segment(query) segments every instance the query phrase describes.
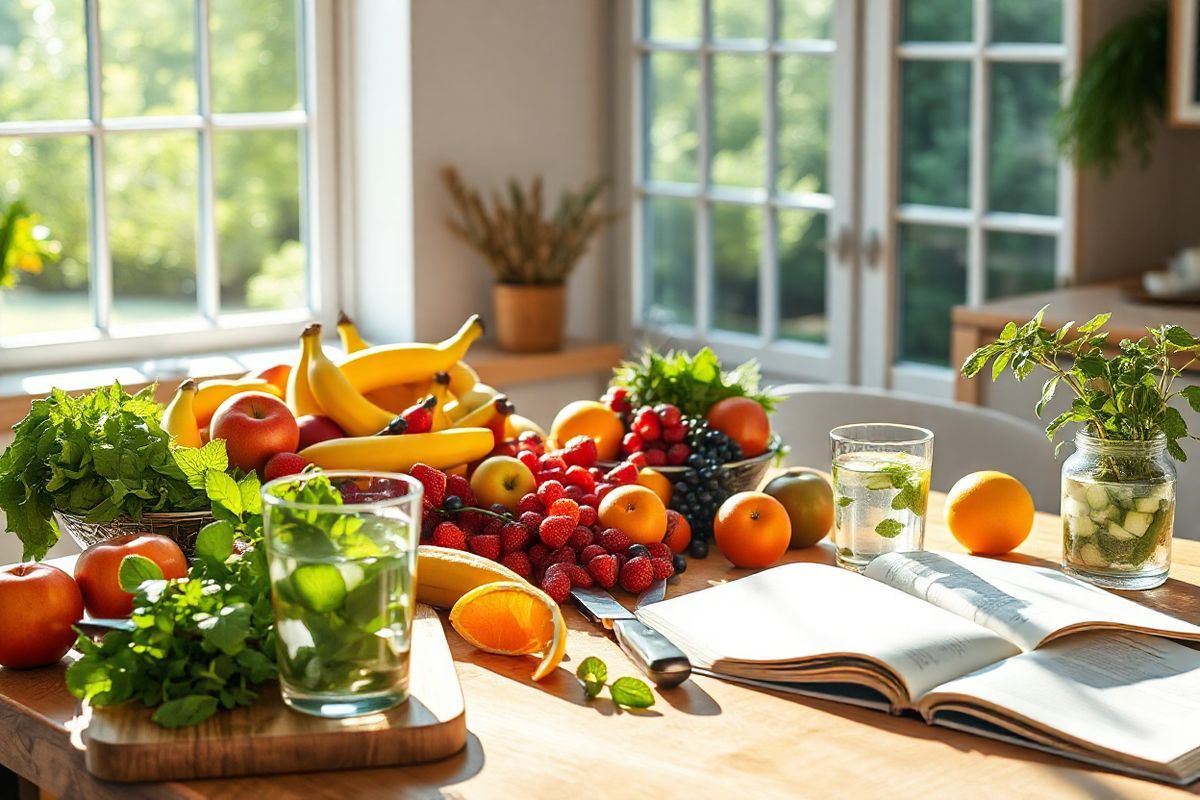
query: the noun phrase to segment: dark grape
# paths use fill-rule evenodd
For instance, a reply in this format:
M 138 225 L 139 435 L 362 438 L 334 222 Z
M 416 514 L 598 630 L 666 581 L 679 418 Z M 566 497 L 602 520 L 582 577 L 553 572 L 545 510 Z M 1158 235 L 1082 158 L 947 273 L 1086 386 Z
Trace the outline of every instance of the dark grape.
M 675 554 L 672 558 L 672 563 L 675 574 L 681 574 L 685 572 L 687 568 L 687 560 L 680 554 Z
M 689 545 L 689 555 L 694 558 L 702 559 L 707 557 L 709 548 L 707 540 L 702 539 L 693 539 Z

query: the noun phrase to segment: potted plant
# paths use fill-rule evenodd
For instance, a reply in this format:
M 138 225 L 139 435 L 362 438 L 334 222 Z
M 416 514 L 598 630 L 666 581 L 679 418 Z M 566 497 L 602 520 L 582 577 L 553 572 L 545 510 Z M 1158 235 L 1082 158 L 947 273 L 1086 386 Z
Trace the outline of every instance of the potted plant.
M 49 230 L 41 224 L 38 216 L 30 212 L 22 201 L 16 199 L 6 207 L 0 206 L 0 289 L 9 288 L 15 284 L 18 270 L 33 274 L 40 273 L 45 259 L 55 259 L 61 251 L 61 243 L 49 238 Z
M 455 168 L 449 166 L 441 173 L 457 212 L 457 218 L 448 221 L 449 228 L 485 258 L 496 276 L 493 295 L 497 341 L 503 349 L 521 352 L 541 352 L 557 350 L 561 345 L 565 315 L 565 281 L 587 248 L 591 236 L 615 218 L 615 214 L 593 211 L 592 207 L 607 182 L 599 178 L 584 185 L 578 192 L 564 191 L 552 216 L 543 217 L 543 186 L 541 177 L 535 177 L 527 189 L 514 179 L 509 181 L 507 198 L 493 191 L 490 208 L 480 192 L 466 186 Z
M 1007 368 L 1021 381 L 1038 369 L 1049 373 L 1034 411 L 1039 417 L 1059 386 L 1065 386 L 1075 395 L 1069 409 L 1053 419 L 1046 428 L 1049 439 L 1066 423 L 1079 423 L 1075 452 L 1064 463 L 1062 473 L 1063 571 L 1109 589 L 1148 589 L 1162 584 L 1168 576 L 1176 496 L 1176 474 L 1172 460 L 1187 460 L 1179 442 L 1189 437 L 1187 423 L 1173 401 L 1180 397 L 1195 411 L 1200 411 L 1200 387 L 1190 386 L 1174 392 L 1172 383 L 1186 365 L 1200 357 L 1200 342 L 1180 326 L 1168 324 L 1149 329 L 1141 340 L 1122 340 L 1110 358 L 1104 350 L 1109 335 L 1102 329 L 1111 315 L 1102 313 L 1073 331 L 1071 322 L 1052 332 L 1041 327 L 1045 308 L 1021 327 L 1010 321 L 997 340 L 976 350 L 962 366 L 962 374 L 972 378 L 990 362 L 993 381 Z

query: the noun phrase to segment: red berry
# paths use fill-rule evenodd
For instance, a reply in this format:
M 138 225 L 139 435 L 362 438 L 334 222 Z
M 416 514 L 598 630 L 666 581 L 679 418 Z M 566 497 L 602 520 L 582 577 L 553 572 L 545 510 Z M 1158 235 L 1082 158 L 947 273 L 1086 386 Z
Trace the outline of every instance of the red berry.
M 468 480 L 464 477 L 460 475 L 447 475 L 446 491 L 447 495 L 458 497 L 463 500 L 464 505 L 476 505 L 477 499 L 470 487 Z
M 644 442 L 650 442 L 658 440 L 661 436 L 662 424 L 658 416 L 652 408 L 644 407 L 635 414 L 631 427 L 632 431 L 640 435 Z
M 564 488 L 563 484 L 556 480 L 548 480 L 540 485 L 537 489 L 536 496 L 545 508 L 549 508 L 554 502 L 563 496 L 564 492 Z
M 473 552 L 479 555 L 492 560 L 499 560 L 501 553 L 501 536 L 485 535 L 482 534 L 471 537 L 468 542 L 469 549 Z
M 650 559 L 645 557 L 636 557 L 627 561 L 621 568 L 619 574 L 619 582 L 622 588 L 631 593 L 640 593 L 650 586 L 654 580 L 654 569 Z
M 573 587 L 590 587 L 594 585 L 595 581 L 586 568 L 577 564 L 572 563 L 557 567 L 567 573 Z
M 579 435 L 568 440 L 563 450 L 562 459 L 570 466 L 579 466 L 585 468 L 594 464 L 598 456 L 597 447 L 594 438 L 584 435 Z
M 690 453 L 690 448 L 685 444 L 681 443 L 671 444 L 666 453 L 667 463 L 672 466 L 677 466 L 685 464 Z
M 571 582 L 568 574 L 560 570 L 548 570 L 539 587 L 557 603 L 565 603 L 570 595 Z
M 581 550 L 586 547 L 593 544 L 595 537 L 590 528 L 583 525 L 578 524 L 568 541 L 568 545 L 577 550 Z
M 602 532 L 598 538 L 598 543 L 602 546 L 610 553 L 623 553 L 627 550 L 631 542 L 627 535 L 615 528 L 608 528 Z
M 579 524 L 587 526 L 590 526 L 596 523 L 598 516 L 595 503 L 586 503 L 587 495 L 580 504 L 580 509 Z
M 638 475 L 638 469 L 631 461 L 628 461 L 616 467 L 605 476 L 607 482 L 618 485 L 628 485 L 636 482 Z
M 519 575 L 527 580 L 532 576 L 532 565 L 528 555 L 524 552 L 518 551 L 508 553 L 502 558 L 500 563 L 507 567 Z
M 530 450 L 522 450 L 517 455 L 518 460 L 528 468 L 532 473 L 536 474 L 539 470 L 538 455 Z
M 607 551 L 599 544 L 589 544 L 580 551 L 579 560 L 581 564 L 588 564 L 595 557 L 599 555 L 607 555 Z
M 660 559 L 664 558 L 669 560 L 673 557 L 673 552 L 669 546 L 664 542 L 656 542 L 645 545 L 651 558 Z
M 523 550 L 529 545 L 533 538 L 530 527 L 518 522 L 511 522 L 504 525 L 500 531 L 501 551 L 506 554 Z
M 552 566 L 555 564 L 577 564 L 577 554 L 575 550 L 565 545 L 549 553 L 547 565 Z
M 544 544 L 540 542 L 536 542 L 528 549 L 528 556 L 533 566 L 540 569 L 545 567 L 548 561 L 551 550 Z
M 565 471 L 568 465 L 561 456 L 553 454 L 548 454 L 540 457 L 539 462 L 542 471 L 555 470 L 555 469 Z
M 544 506 L 537 494 L 531 492 L 524 495 L 519 501 L 515 512 L 519 515 L 529 511 L 540 513 L 544 511 Z
M 435 506 L 440 507 L 444 501 L 448 480 L 446 473 L 422 463 L 417 463 L 409 470 L 409 474 L 421 483 L 424 488 L 424 498 Z
M 665 580 L 671 578 L 675 573 L 671 558 L 652 558 L 651 562 L 654 580 Z
M 533 530 L 538 529 L 541 523 L 545 518 L 546 515 L 542 513 L 529 511 L 531 512 L 524 512 L 520 515 L 519 520 L 522 524 Z
M 671 404 L 658 404 L 654 409 L 661 423 L 664 428 L 670 428 L 679 426 L 682 420 L 682 416 L 680 410 L 675 406 Z
M 565 490 L 565 497 L 574 501 L 578 504 L 586 493 L 584 489 L 577 485 L 573 484 L 567 486 Z
M 533 431 L 524 431 L 519 435 L 517 440 L 520 448 L 524 451 L 534 452 L 538 457 L 544 453 L 544 443 L 541 436 Z
M 646 462 L 647 466 L 652 467 L 663 466 L 667 464 L 667 455 L 662 449 L 652 449 L 644 452 Z
M 579 504 L 573 499 L 564 497 L 557 500 L 548 507 L 548 515 L 568 516 L 572 521 L 572 525 L 578 524 L 580 512 Z
M 465 510 L 454 515 L 454 520 L 469 536 L 482 533 L 485 523 L 488 518 L 476 511 L 470 510 Z
M 488 535 L 500 535 L 503 527 L 506 523 L 507 519 L 502 519 L 495 517 L 488 517 L 481 532 Z
M 565 476 L 568 484 L 577 486 L 582 488 L 585 494 L 594 491 L 596 481 L 586 468 L 579 466 L 571 466 L 567 471 Z
M 683 425 L 678 425 L 673 427 L 664 428 L 662 438 L 663 441 L 669 444 L 680 443 L 686 438 L 687 430 Z
M 539 537 L 549 548 L 554 549 L 562 547 L 568 540 L 574 531 L 577 524 L 576 520 L 569 516 L 561 516 L 553 515 L 545 518 L 539 527 Z
M 644 453 L 640 452 L 631 455 L 626 458 L 626 462 L 632 465 L 639 470 L 647 466 Z
M 435 528 L 432 538 L 432 545 L 461 550 L 467 550 L 466 535 L 460 527 L 452 522 L 443 522 Z
M 626 455 L 642 451 L 644 444 L 642 438 L 638 433 L 630 432 L 625 434 L 622 440 L 622 452 Z
M 588 572 L 595 581 L 604 588 L 611 588 L 616 584 L 620 567 L 619 559 L 615 555 L 603 554 L 595 556 L 587 561 L 586 567 Z
M 601 501 L 609 493 L 618 487 L 614 484 L 606 482 L 597 483 L 596 494 L 597 501 Z
M 538 485 L 548 481 L 553 481 L 562 482 L 565 475 L 565 470 L 561 469 L 546 469 L 536 473 Z

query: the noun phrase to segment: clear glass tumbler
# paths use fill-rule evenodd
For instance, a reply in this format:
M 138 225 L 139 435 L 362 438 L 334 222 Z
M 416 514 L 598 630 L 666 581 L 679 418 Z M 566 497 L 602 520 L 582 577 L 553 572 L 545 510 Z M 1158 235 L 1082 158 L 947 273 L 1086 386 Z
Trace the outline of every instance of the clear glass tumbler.
M 926 429 L 908 425 L 877 423 L 841 425 L 830 432 L 833 459 L 832 472 L 835 511 L 833 537 L 838 565 L 861 572 L 875 557 L 885 553 L 923 549 L 923 544 L 933 450 L 933 433 Z
M 276 624 L 277 654 L 284 703 L 302 712 L 327 717 L 346 717 L 376 712 L 399 705 L 407 699 L 410 646 L 415 594 L 416 554 L 420 533 L 423 490 L 420 483 L 406 475 L 374 472 L 329 471 L 287 476 L 263 485 L 264 531 Z

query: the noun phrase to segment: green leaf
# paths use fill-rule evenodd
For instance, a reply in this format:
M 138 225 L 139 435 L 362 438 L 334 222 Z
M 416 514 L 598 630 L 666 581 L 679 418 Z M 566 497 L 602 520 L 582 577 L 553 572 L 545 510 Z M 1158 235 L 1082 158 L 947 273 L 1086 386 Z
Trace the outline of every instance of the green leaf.
M 1098 314 L 1077 328 L 1078 332 L 1082 334 L 1090 334 L 1097 330 L 1106 324 L 1111 317 L 1111 313 L 1106 313 Z
M 1179 347 L 1184 348 L 1195 346 L 1197 343 L 1196 339 L 1185 329 L 1177 325 L 1168 324 L 1163 326 L 1161 330 L 1164 339 L 1168 342 Z
M 1005 325 L 1002 330 L 999 337 L 999 341 L 1004 342 L 1011 340 L 1016 334 L 1018 329 L 1016 323 L 1012 321 L 1008 321 Z
M 842 495 L 838 497 L 836 502 L 839 507 L 846 507 L 850 505 L 854 502 L 854 498 L 847 496 Z
M 1043 385 L 1041 397 L 1035 406 L 1035 416 L 1040 418 L 1045 407 L 1053 397 L 1057 386 L 1060 380 L 1060 376 L 1054 376 L 1046 381 Z
M 198 628 L 206 641 L 227 654 L 234 655 L 240 651 L 249 632 L 250 608 L 244 603 L 235 603 L 221 608 L 215 614 L 203 616 L 198 622 Z
M 610 687 L 610 693 L 613 700 L 617 705 L 632 708 L 649 708 L 655 704 L 655 699 L 648 685 L 639 679 L 631 677 L 623 677 L 616 680 Z
M 241 498 L 242 513 L 257 514 L 262 514 L 261 484 L 256 474 L 250 472 L 237 484 Z
M 225 441 L 221 439 L 213 439 L 199 448 L 177 447 L 172 450 L 173 459 L 180 469 L 189 486 L 201 490 L 205 488 L 206 472 L 211 469 L 222 473 L 229 468 Z
M 238 484 L 232 477 L 225 473 L 210 471 L 206 473 L 206 492 L 213 504 L 221 507 L 234 516 L 240 518 L 244 510 L 242 495 Z
M 1002 352 L 995 360 L 992 365 L 992 380 L 996 381 L 1000 376 L 1009 362 L 1010 356 L 1009 352 Z
M 1168 439 L 1180 439 L 1187 437 L 1187 424 L 1178 410 L 1168 405 L 1165 409 L 1160 422 L 1161 429 Z
M 1180 392 L 1186 400 L 1193 411 L 1200 412 L 1200 386 L 1187 386 Z
M 121 562 L 118 571 L 119 584 L 122 591 L 133 593 L 146 581 L 163 580 L 164 576 L 162 571 L 158 564 L 146 557 L 138 554 L 125 555 Z
M 216 697 L 205 695 L 190 695 L 163 703 L 152 716 L 153 721 L 167 728 L 174 728 L 195 725 L 213 715 L 218 710 L 218 701 Z
M 213 521 L 200 530 L 197 536 L 194 550 L 197 558 L 205 559 L 215 564 L 222 564 L 232 552 L 235 535 L 234 525 L 227 521 Z
M 878 535 L 884 538 L 894 538 L 900 534 L 903 529 L 903 525 L 897 520 L 889 518 L 885 518 L 876 525 L 875 531 Z
M 586 695 L 589 699 L 594 698 L 599 695 L 607 680 L 607 667 L 604 661 L 594 656 L 590 656 L 582 661 L 576 671 L 576 676 L 583 684 Z

